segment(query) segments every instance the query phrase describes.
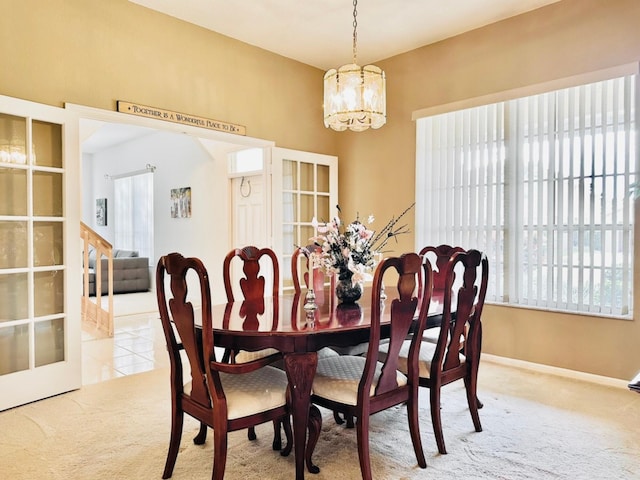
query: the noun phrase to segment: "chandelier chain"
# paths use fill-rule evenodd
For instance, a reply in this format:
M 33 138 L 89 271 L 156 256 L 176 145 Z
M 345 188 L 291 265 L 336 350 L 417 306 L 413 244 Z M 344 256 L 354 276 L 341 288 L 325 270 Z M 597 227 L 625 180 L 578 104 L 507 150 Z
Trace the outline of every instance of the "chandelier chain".
M 354 10 L 353 13 L 353 64 L 357 64 L 357 0 L 354 0 L 353 3 Z

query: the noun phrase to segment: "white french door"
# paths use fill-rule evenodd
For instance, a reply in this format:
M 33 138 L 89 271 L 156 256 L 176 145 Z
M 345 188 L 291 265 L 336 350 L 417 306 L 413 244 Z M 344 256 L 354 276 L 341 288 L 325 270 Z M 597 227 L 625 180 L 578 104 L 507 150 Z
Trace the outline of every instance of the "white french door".
M 328 221 L 335 212 L 335 207 L 338 203 L 338 158 L 333 156 L 273 147 L 271 153 L 273 231 L 273 248 L 280 260 L 281 282 L 281 289 L 293 288 L 291 272 L 291 257 L 296 247 L 310 245 L 310 240 L 316 233 L 311 223 L 314 216 L 320 221 Z
M 79 239 L 80 211 L 78 120 L 67 110 L 12 98 L 0 96 L 0 393 L 0 411 L 81 387 L 80 284 L 68 273 L 80 271 Z

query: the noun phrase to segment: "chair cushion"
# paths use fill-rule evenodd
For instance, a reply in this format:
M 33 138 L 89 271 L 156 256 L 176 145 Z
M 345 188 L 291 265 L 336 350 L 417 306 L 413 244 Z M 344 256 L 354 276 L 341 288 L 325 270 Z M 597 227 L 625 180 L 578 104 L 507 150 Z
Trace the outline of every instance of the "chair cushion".
M 435 328 L 430 328 L 425 330 L 423 333 L 422 340 L 428 342 L 433 343 L 437 343 L 439 338 L 440 332 L 440 327 L 433 327 Z
M 235 363 L 246 363 L 252 361 L 278 353 L 278 350 L 271 348 L 255 351 L 248 351 L 242 350 L 235 354 Z
M 350 405 L 357 405 L 357 395 L 359 383 L 364 369 L 366 358 L 353 356 L 332 356 L 323 358 L 318 361 L 318 365 L 315 377 L 313 383 L 313 394 L 326 399 Z M 378 362 L 372 383 L 370 395 L 374 395 L 376 385 L 381 372 L 382 364 Z M 398 371 L 397 378 L 399 386 L 407 385 L 407 377 Z
M 272 348 L 268 348 L 262 350 L 250 352 L 251 351 L 241 351 L 236 354 L 235 359 L 235 363 L 244 363 L 268 356 L 278 352 L 278 350 Z M 340 355 L 334 350 L 328 347 L 325 347 L 318 351 L 318 357 L 319 359 L 327 357 L 336 356 Z
M 339 356 L 340 354 L 332 348 L 326 347 L 325 347 L 318 351 L 318 358 L 319 360 L 324 358 L 335 357 Z
M 419 377 L 424 378 L 430 378 L 430 371 L 433 357 L 436 348 L 436 344 L 424 339 L 420 344 L 419 359 Z M 406 340 L 401 348 L 399 355 L 398 367 L 401 372 L 407 374 L 408 370 L 407 361 L 411 340 Z M 382 360 L 386 357 L 388 350 L 388 344 L 381 344 L 379 350 L 379 359 Z M 460 362 L 465 363 L 465 357 L 463 354 L 459 354 Z
M 276 368 L 268 366 L 246 374 L 220 374 L 221 380 L 227 401 L 228 413 L 228 419 L 233 419 L 255 414 L 286 405 L 286 392 L 288 381 L 285 372 Z
M 229 374 L 221 373 L 220 376 L 227 402 L 228 412 L 228 419 L 234 419 L 266 411 L 286 404 L 286 392 L 288 381 L 283 370 L 268 366 L 246 374 Z M 193 383 L 190 381 L 184 384 L 184 394 L 190 395 Z

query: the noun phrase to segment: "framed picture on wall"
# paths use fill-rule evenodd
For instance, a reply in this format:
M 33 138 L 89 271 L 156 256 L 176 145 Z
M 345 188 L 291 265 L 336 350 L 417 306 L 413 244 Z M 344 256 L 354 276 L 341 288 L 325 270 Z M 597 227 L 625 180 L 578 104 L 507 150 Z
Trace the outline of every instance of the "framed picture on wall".
M 171 218 L 187 218 L 191 217 L 191 187 L 183 187 L 181 188 L 171 189 Z
M 107 226 L 107 198 L 101 198 L 96 200 L 96 226 Z

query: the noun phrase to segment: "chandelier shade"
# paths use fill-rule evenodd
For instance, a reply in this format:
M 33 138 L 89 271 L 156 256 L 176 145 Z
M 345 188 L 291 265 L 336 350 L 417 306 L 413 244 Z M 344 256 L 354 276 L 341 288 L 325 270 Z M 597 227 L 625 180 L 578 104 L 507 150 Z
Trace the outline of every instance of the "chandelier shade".
M 357 0 L 354 0 L 353 25 L 353 63 L 344 65 L 337 69 L 329 69 L 324 76 L 324 123 L 325 127 L 338 131 L 349 129 L 356 132 L 363 131 L 369 128 L 376 129 L 386 124 L 386 87 L 385 72 L 375 65 L 367 65 L 361 68 L 357 63 Z
M 324 125 L 338 131 L 349 129 L 353 131 L 362 131 L 369 128 L 376 129 L 386 124 L 386 84 L 384 72 L 378 67 L 374 65 L 368 65 L 361 67 L 355 64 L 347 64 L 337 69 L 332 69 L 326 72 L 324 78 Z

